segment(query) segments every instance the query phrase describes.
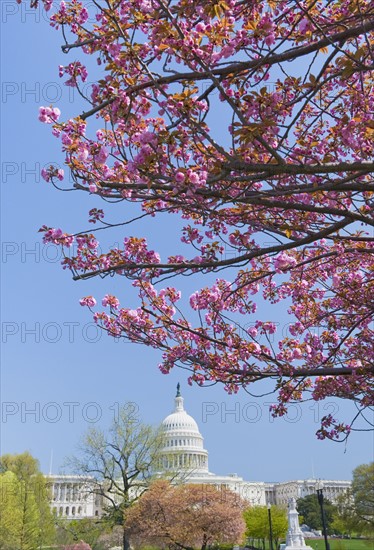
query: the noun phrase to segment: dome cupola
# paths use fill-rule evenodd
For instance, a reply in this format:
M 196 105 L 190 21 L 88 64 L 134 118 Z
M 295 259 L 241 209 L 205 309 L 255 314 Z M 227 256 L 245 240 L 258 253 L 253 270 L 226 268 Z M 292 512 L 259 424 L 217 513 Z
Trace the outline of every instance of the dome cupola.
M 192 474 L 196 472 L 200 474 L 204 472 L 208 472 L 208 453 L 203 447 L 203 438 L 200 433 L 196 421 L 184 410 L 184 400 L 180 392 L 180 384 L 178 384 L 175 402 L 174 411 L 163 420 L 161 426 L 164 436 L 164 445 L 162 451 L 162 470 L 185 470 Z

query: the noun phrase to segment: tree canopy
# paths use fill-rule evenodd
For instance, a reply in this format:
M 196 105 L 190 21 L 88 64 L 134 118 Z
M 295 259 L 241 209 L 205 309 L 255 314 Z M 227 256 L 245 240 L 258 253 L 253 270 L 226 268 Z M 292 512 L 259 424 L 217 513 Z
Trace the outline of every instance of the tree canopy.
M 349 490 L 338 496 L 336 502 L 336 508 L 331 526 L 332 531 L 338 534 L 348 535 L 350 537 L 354 534 L 360 534 L 364 533 L 362 522 L 356 513 L 355 506 L 351 490 Z
M 367 527 L 374 531 L 374 461 L 369 464 L 363 464 L 354 469 L 352 483 L 352 494 L 354 502 L 355 513 Z
M 50 494 L 44 476 L 40 471 L 38 461 L 27 452 L 15 455 L 7 454 L 0 456 L 0 550 L 12 550 L 16 548 L 20 550 L 32 550 L 54 542 L 55 534 L 55 528 L 52 514 L 50 508 Z
M 0 474 L 0 489 L 1 493 L 0 506 L 0 515 L 1 519 L 0 524 L 0 548 L 3 550 L 8 550 L 15 546 L 19 540 L 19 534 L 22 528 L 22 509 L 19 500 L 20 489 L 18 480 L 15 474 L 11 471 Z
M 243 515 L 246 525 L 246 530 L 245 534 L 248 539 L 253 540 L 269 540 L 270 533 L 269 516 L 267 507 L 263 506 L 255 506 L 245 510 Z M 272 533 L 275 546 L 277 548 L 280 540 L 286 537 L 288 522 L 286 510 L 278 506 L 271 506 L 270 514 L 271 512 Z
M 69 545 L 64 547 L 64 550 L 92 550 L 90 545 L 84 542 L 85 541 L 81 541 L 75 544 L 71 545 Z
M 321 511 L 317 496 L 316 494 L 311 494 L 297 500 L 297 508 L 300 515 L 303 519 L 303 522 L 308 525 L 311 529 L 318 530 L 322 530 L 322 520 Z M 327 531 L 330 527 L 333 521 L 336 510 L 336 506 L 328 499 L 324 498 L 324 512 Z
M 332 528 L 339 533 L 351 535 L 352 533 L 357 534 L 362 534 L 373 535 L 374 529 L 374 463 L 360 465 L 353 470 L 352 488 L 338 497 Z
M 129 203 L 121 220 L 113 219 L 96 206 L 89 211 L 89 221 L 99 226 L 94 230 L 66 228 L 43 226 L 44 242 L 60 245 L 65 253 L 63 264 L 77 280 L 114 275 L 128 278 L 138 295 L 138 306 L 133 308 L 108 292 L 99 309 L 93 296 L 82 297 L 81 304 L 95 310 L 93 319 L 111 335 L 154 347 L 164 353 L 160 369 L 165 373 L 177 365 L 189 370 L 191 384 L 222 383 L 232 393 L 243 387 L 250 392 L 257 381 L 272 378 L 278 401 L 273 405 L 273 415 L 284 415 L 289 402 L 310 397 L 317 400 L 332 396 L 355 401 L 359 415 L 373 403 L 373 205 L 374 94 L 372 89 L 374 61 L 374 7 L 371 0 L 211 0 L 96 0 L 91 7 L 77 0 L 62 2 L 50 16 L 52 26 L 63 31 L 63 50 L 70 58 L 59 70 L 67 86 L 76 87 L 87 101 L 87 110 L 64 122 L 57 106 L 41 106 L 39 117 L 61 141 L 75 189 L 92 195 L 92 204 Z M 323 418 L 318 437 L 345 438 L 353 423 L 340 422 L 329 415 Z M 157 221 L 172 214 L 181 245 L 156 240 Z M 117 246 L 103 250 L 99 245 L 97 232 L 131 224 Z M 88 93 L 84 86 L 89 74 L 80 53 L 97 59 L 99 76 Z M 61 188 L 65 171 L 52 165 L 41 173 L 45 180 Z M 288 328 L 283 335 L 263 305 L 265 300 L 282 313 Z M 144 218 L 152 218 L 157 252 L 147 241 L 140 225 Z M 191 277 L 196 289 L 187 299 L 181 295 L 182 277 Z M 53 0 L 42 0 L 48 12 Z M 164 283 L 174 277 L 174 286 Z
M 135 544 L 141 544 L 166 545 L 187 550 L 198 548 L 205 550 L 206 547 L 222 543 L 240 543 L 244 532 L 245 526 L 242 516 L 244 504 L 240 497 L 229 490 L 208 485 L 197 485 L 189 484 L 173 486 L 167 481 L 161 480 L 155 482 L 131 509 L 127 515 L 126 528 Z
M 90 546 L 95 547 L 99 538 L 107 531 L 112 530 L 99 517 L 74 519 L 68 521 L 64 518 L 56 517 L 56 523 L 57 527 L 56 532 L 56 545 L 64 547 L 72 546 L 82 541 Z M 120 528 L 121 534 L 122 536 L 122 529 Z

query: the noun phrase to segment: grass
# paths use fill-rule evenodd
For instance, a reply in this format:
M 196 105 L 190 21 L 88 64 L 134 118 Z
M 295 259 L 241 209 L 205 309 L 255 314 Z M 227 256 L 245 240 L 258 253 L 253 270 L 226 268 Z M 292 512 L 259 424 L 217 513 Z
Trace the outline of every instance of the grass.
M 330 550 L 374 550 L 374 541 L 353 539 L 334 539 L 330 538 L 329 540 Z M 324 540 L 320 539 L 317 540 L 313 539 L 306 540 L 306 544 L 310 546 L 314 550 L 325 550 L 325 545 Z
M 330 550 L 374 550 L 374 540 L 345 539 L 339 539 L 329 538 Z M 325 546 L 324 539 L 306 539 L 305 542 L 309 546 L 314 550 L 325 550 Z M 269 550 L 268 541 L 266 543 L 266 550 Z

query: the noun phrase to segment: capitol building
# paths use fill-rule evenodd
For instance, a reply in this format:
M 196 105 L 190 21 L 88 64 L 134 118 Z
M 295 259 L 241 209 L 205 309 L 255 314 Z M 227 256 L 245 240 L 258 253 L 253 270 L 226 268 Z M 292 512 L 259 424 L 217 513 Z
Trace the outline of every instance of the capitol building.
M 184 483 L 207 484 L 234 491 L 247 501 L 250 506 L 273 504 L 287 506 L 289 499 L 293 498 L 297 499 L 316 492 L 316 482 L 323 482 L 325 497 L 332 502 L 336 502 L 337 497 L 348 489 L 351 485 L 351 481 L 323 480 L 312 479 L 304 480 L 294 480 L 283 482 L 263 482 L 247 481 L 235 474 L 219 475 L 209 472 L 208 459 L 208 452 L 204 447 L 204 441 L 196 421 L 187 412 L 184 407 L 184 400 L 180 393 L 180 388 L 178 383 L 173 412 L 164 419 L 161 426 L 164 437 L 163 444 L 160 454 L 160 470 L 165 474 L 172 474 L 179 471 Z M 64 475 L 50 475 L 46 476 L 51 488 L 52 499 L 51 504 L 52 511 L 57 515 L 68 519 L 90 517 L 100 517 L 102 513 L 102 497 L 95 494 L 92 489 L 95 485 L 94 479 L 86 476 Z

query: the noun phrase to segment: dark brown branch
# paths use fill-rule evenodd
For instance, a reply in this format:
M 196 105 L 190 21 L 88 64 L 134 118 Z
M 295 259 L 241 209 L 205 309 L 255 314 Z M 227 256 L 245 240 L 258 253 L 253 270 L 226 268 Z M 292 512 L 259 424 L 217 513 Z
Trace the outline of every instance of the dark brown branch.
M 228 164 L 223 164 L 223 168 L 232 171 L 255 173 L 259 173 L 264 172 L 264 175 L 295 175 L 304 174 L 311 175 L 332 173 L 353 172 L 361 172 L 370 173 L 374 171 L 374 162 L 347 162 L 316 164 L 284 164 L 280 165 L 276 164 L 251 164 L 237 161 L 233 161 Z
M 278 208 L 282 210 L 295 210 L 303 212 L 307 212 L 327 214 L 335 216 L 340 216 L 363 222 L 374 227 L 374 220 L 370 219 L 365 216 L 347 210 L 335 208 L 323 207 L 301 203 L 294 203 L 283 201 L 268 200 L 265 198 L 249 198 L 236 201 L 242 203 L 267 207 L 268 208 Z
M 280 375 L 278 371 L 263 371 L 227 370 L 228 374 L 241 376 L 242 378 L 247 376 L 249 377 L 254 376 L 262 378 L 274 377 L 296 379 L 302 377 L 336 376 L 365 375 L 369 373 L 374 373 L 374 366 L 369 369 L 359 368 L 358 369 L 341 367 L 337 367 L 309 369 L 302 368 L 293 370 L 295 371 L 291 374 L 284 374 Z
M 60 47 L 63 53 L 68 53 L 71 49 L 80 47 L 91 44 L 92 43 L 94 42 L 99 38 L 95 37 L 93 38 L 87 39 L 82 41 L 71 44 L 66 44 Z
M 169 271 L 181 271 L 198 268 L 200 271 L 205 268 L 212 268 L 225 267 L 236 264 L 249 261 L 254 258 L 270 254 L 274 254 L 283 251 L 303 246 L 324 238 L 333 233 L 352 223 L 351 220 L 344 219 L 329 226 L 323 230 L 298 240 L 283 244 L 266 248 L 260 248 L 237 257 L 219 261 L 203 263 L 191 262 L 172 264 L 153 263 L 141 264 L 124 263 L 108 268 L 94 271 L 74 276 L 72 280 L 81 280 L 90 278 L 99 275 L 118 271 L 126 269 L 138 271 L 144 269 L 165 269 Z
M 286 61 L 290 61 L 297 58 L 313 53 L 321 49 L 360 35 L 374 29 L 374 17 L 357 26 L 324 38 L 314 43 L 290 49 L 282 53 L 267 56 L 246 62 L 231 63 L 227 66 L 214 69 L 207 71 L 182 73 L 156 78 L 128 88 L 126 93 L 131 94 L 156 85 L 168 84 L 184 80 L 190 80 L 194 81 L 207 79 L 213 76 L 227 76 L 231 74 L 239 74 L 250 69 L 259 68 L 264 65 L 269 66 Z M 118 97 L 113 97 L 98 105 L 92 109 L 83 113 L 80 118 L 84 120 L 108 106 L 115 101 Z

